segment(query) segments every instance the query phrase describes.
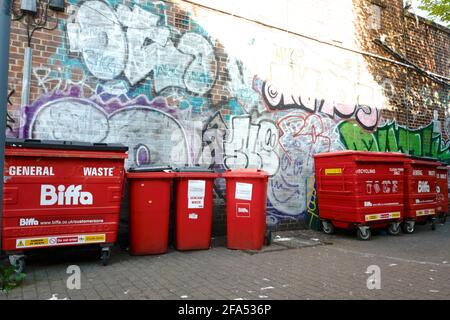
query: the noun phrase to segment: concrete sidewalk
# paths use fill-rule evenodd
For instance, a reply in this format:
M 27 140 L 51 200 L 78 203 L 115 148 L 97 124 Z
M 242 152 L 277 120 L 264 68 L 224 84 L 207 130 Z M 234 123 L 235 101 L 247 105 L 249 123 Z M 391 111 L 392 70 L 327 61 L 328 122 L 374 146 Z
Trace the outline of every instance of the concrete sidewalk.
M 7 295 L 0 295 L 0 300 L 11 299 L 246 299 L 450 299 L 450 224 L 438 225 L 434 232 L 427 226 L 418 226 L 416 234 L 394 237 L 383 234 L 375 235 L 370 242 L 358 241 L 353 233 L 343 232 L 330 236 L 309 230 L 274 233 L 275 243 L 258 253 L 229 250 L 224 247 L 222 238 L 215 239 L 213 248 L 205 251 L 179 252 L 172 250 L 166 255 L 133 257 L 118 248 L 113 253 L 109 267 L 100 266 L 98 252 L 60 252 L 51 256 L 35 256 L 27 261 L 27 279 L 20 287 L 13 290 Z M 81 270 L 81 289 L 68 290 L 66 284 L 69 276 L 66 272 L 68 265 L 78 265 Z M 381 271 L 381 290 L 368 290 L 367 283 L 369 276 L 366 269 L 372 265 L 378 266 Z

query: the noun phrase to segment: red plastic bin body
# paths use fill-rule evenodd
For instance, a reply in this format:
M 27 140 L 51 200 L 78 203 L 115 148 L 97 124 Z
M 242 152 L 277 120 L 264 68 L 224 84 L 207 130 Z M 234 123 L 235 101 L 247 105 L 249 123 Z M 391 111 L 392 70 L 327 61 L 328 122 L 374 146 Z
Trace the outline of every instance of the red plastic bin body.
M 188 250 L 200 250 L 209 249 L 211 244 L 212 217 L 213 203 L 213 191 L 214 181 L 218 174 L 210 172 L 177 172 L 175 182 L 175 245 L 176 249 L 181 251 Z
M 167 253 L 168 248 L 171 190 L 172 180 L 175 174 L 171 172 L 128 172 L 127 176 L 129 183 L 129 193 L 130 253 L 133 255 L 146 255 Z
M 405 163 L 405 220 L 413 220 L 418 222 L 422 222 L 436 215 L 438 206 L 436 189 L 437 183 L 436 174 L 439 163 L 435 161 L 431 161 L 412 158 L 406 158 Z
M 16 147 L 7 145 L 5 149 L 4 186 L 2 226 L 2 250 L 10 252 L 49 247 L 94 244 L 111 244 L 116 241 L 124 175 L 124 160 L 127 156 L 125 151 L 60 150 L 40 148 Z
M 314 156 L 317 193 L 320 219 L 331 221 L 337 228 L 352 228 L 358 225 L 368 225 L 373 228 L 386 228 L 391 221 L 402 221 L 404 208 L 403 204 L 404 180 L 404 172 L 403 163 L 405 155 L 398 153 L 366 152 L 355 151 L 341 151 L 317 154 Z
M 230 249 L 247 250 L 259 250 L 263 247 L 266 231 L 266 207 L 267 195 L 268 173 L 261 170 L 251 169 L 239 169 L 237 170 L 229 170 L 221 175 L 226 179 L 226 204 L 227 226 L 227 246 Z
M 438 203 L 437 212 L 441 214 L 447 215 L 448 213 L 448 170 L 450 167 L 443 165 L 442 167 L 442 165 L 437 168 L 437 190 L 436 188 L 437 196 L 437 201 Z

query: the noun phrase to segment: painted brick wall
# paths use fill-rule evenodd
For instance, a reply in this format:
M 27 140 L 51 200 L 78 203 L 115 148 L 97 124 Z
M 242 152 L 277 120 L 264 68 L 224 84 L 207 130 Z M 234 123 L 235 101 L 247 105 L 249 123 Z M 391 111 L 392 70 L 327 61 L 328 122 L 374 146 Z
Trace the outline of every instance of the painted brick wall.
M 411 62 L 430 72 L 449 77 L 449 30 L 417 20 L 403 11 L 401 1 L 364 0 L 248 1 L 166 1 L 70 0 L 64 14 L 60 13 L 57 27 L 54 31 L 41 30 L 34 33 L 31 43 L 33 54 L 30 104 L 21 106 L 23 54 L 28 41 L 23 21 L 12 22 L 10 61 L 10 88 L 15 90 L 9 112 L 12 117 L 7 135 L 33 138 L 125 143 L 131 148 L 127 166 L 148 164 L 201 165 L 220 171 L 230 168 L 252 167 L 264 169 L 271 174 L 268 190 L 268 225 L 279 230 L 317 225 L 317 205 L 313 172 L 313 154 L 322 152 L 345 149 L 380 151 L 398 151 L 419 155 L 433 156 L 448 162 L 450 158 L 448 140 L 448 88 L 414 70 L 387 60 L 400 60 L 372 40 L 384 37 L 387 46 Z M 224 183 L 219 179 L 215 186 L 215 233 L 221 233 L 225 224 L 224 209 Z M 386 59 L 359 53 L 368 52 Z M 52 16 L 49 27 L 56 22 Z

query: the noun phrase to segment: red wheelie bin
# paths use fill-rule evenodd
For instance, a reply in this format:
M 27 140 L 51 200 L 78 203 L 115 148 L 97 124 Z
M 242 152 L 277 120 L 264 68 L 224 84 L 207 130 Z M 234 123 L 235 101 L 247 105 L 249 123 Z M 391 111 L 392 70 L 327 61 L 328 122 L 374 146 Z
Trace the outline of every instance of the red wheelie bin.
M 209 249 L 211 244 L 212 217 L 213 209 L 213 191 L 214 181 L 219 175 L 208 169 L 197 167 L 176 168 L 175 181 L 175 245 L 176 249 L 181 251 L 190 250 L 200 250 Z
M 7 139 L 5 150 L 2 227 L 2 249 L 10 258 L 11 263 L 20 271 L 24 268 L 24 253 L 29 250 L 42 248 L 75 246 L 96 244 L 102 247 L 101 257 L 104 265 L 108 261 L 111 246 L 116 243 L 124 176 L 124 161 L 127 157 L 127 147 L 116 144 L 103 144 L 60 141 L 49 141 L 14 139 Z
M 270 245 L 271 236 L 271 232 L 266 229 L 266 210 L 267 188 L 269 173 L 258 169 L 238 169 L 236 170 L 229 170 L 222 174 L 222 177 L 226 179 L 226 205 L 227 227 L 227 246 L 229 249 L 248 250 L 260 250 L 265 242 Z
M 169 233 L 170 207 L 172 181 L 175 175 L 172 171 L 170 167 L 137 167 L 128 169 L 127 177 L 129 182 L 129 186 L 130 244 L 130 253 L 133 255 L 148 255 L 165 253 L 168 251 Z
M 437 183 L 436 173 L 439 163 L 432 159 L 409 156 L 405 161 L 405 216 L 402 225 L 403 232 L 409 234 L 415 232 L 415 224 L 425 224 L 430 221 L 432 230 L 435 230 L 435 226 L 438 206 L 436 189 Z
M 438 207 L 437 208 L 437 212 L 439 216 L 441 223 L 446 223 L 446 218 L 448 214 L 448 169 L 450 168 L 443 163 L 437 168 L 437 187 L 436 187 Z
M 398 235 L 400 231 L 400 226 L 403 216 L 404 171 L 403 164 L 406 155 L 398 153 L 351 151 L 339 151 L 318 154 L 314 156 L 319 215 L 323 231 L 327 234 L 334 234 L 335 228 L 352 229 L 357 229 L 357 235 L 359 240 L 369 240 L 371 236 L 371 229 L 387 229 L 391 235 Z

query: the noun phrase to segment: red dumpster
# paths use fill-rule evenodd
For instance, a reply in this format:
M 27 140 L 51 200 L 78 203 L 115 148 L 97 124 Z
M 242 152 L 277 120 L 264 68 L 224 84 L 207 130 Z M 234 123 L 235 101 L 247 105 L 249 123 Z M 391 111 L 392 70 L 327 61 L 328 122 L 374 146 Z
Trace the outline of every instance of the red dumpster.
M 175 191 L 175 246 L 177 250 L 194 250 L 209 249 L 211 244 L 212 217 L 213 201 L 213 191 L 214 179 L 219 176 L 211 170 L 197 167 L 189 167 L 185 168 L 180 168 L 176 169 Z
M 140 255 L 161 254 L 167 252 L 168 248 L 169 221 L 170 215 L 171 184 L 174 174 L 169 167 L 138 167 L 128 169 L 127 177 L 129 182 L 130 248 L 131 255 Z
M 109 247 L 116 241 L 124 175 L 124 162 L 128 148 L 122 145 L 106 144 L 96 144 L 61 141 L 50 141 L 7 139 L 5 148 L 4 187 L 2 226 L 2 248 L 7 254 L 19 256 L 15 261 L 22 267 L 24 263 L 22 252 L 31 249 L 64 246 L 98 244 L 102 246 L 102 259 L 105 265 L 109 255 Z
M 398 153 L 348 151 L 339 151 L 319 154 L 314 155 L 316 181 L 319 211 L 319 218 L 321 219 L 323 231 L 328 234 L 334 233 L 335 228 L 356 229 L 358 238 L 362 240 L 369 240 L 371 236 L 371 229 L 388 228 L 388 232 L 394 236 L 400 233 L 400 225 L 403 215 L 404 170 L 403 165 L 405 155 Z
M 415 229 L 415 224 L 424 224 L 430 220 L 433 231 L 435 228 L 435 222 L 438 204 L 437 202 L 436 183 L 436 173 L 439 163 L 433 160 L 409 156 L 405 161 L 405 214 L 402 229 L 405 233 L 413 233 Z
M 261 250 L 265 239 L 269 242 L 270 232 L 266 232 L 266 206 L 268 175 L 266 172 L 258 169 L 238 169 L 236 170 L 228 170 L 221 175 L 226 179 L 226 204 L 227 226 L 227 246 L 229 249 L 248 250 Z
M 449 167 L 442 163 L 437 169 L 437 187 L 436 187 L 438 207 L 437 208 L 437 212 L 440 217 L 442 223 L 445 223 L 448 212 L 448 171 Z

